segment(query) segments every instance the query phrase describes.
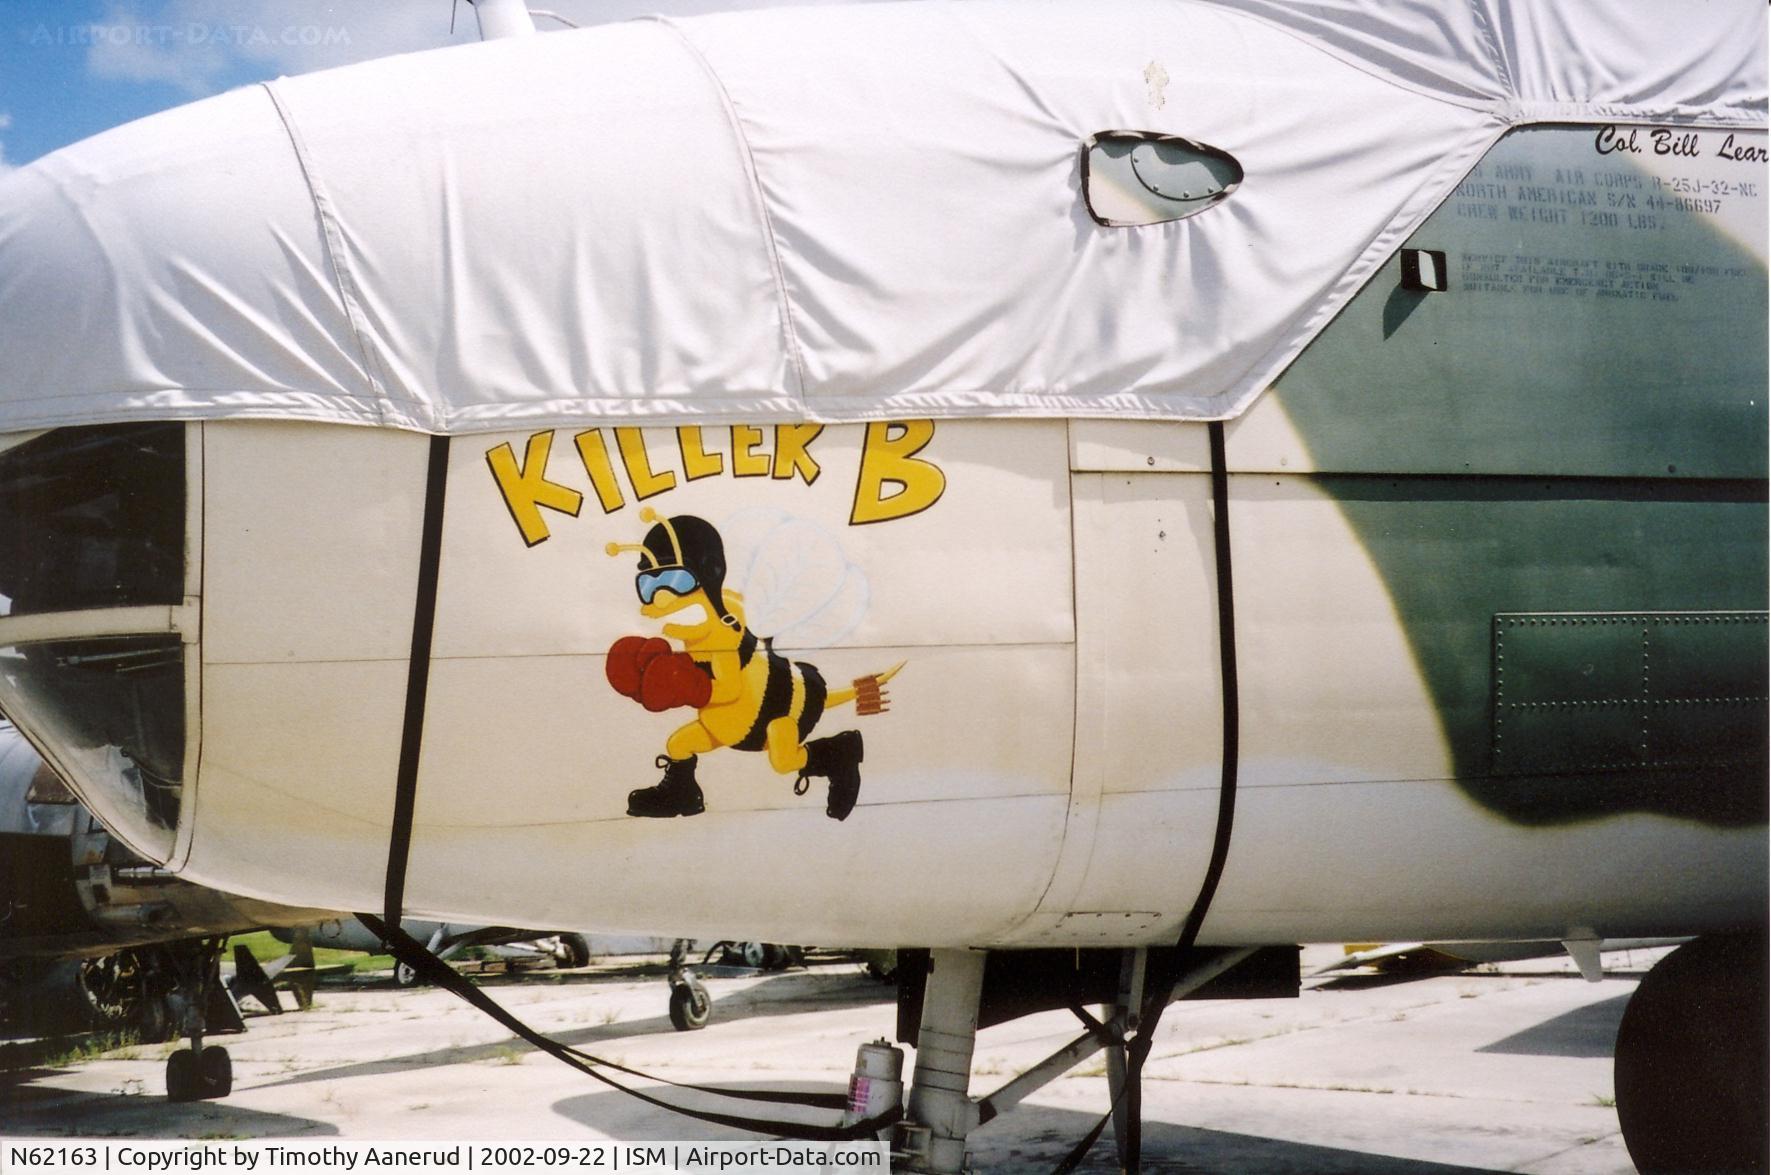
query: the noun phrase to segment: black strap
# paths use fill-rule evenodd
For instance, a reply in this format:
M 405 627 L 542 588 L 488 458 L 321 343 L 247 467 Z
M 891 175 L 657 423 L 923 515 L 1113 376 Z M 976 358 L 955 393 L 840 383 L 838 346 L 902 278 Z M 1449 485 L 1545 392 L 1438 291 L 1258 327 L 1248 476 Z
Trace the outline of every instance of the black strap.
M 1212 852 L 1199 891 L 1183 925 L 1176 947 L 1176 971 L 1185 966 L 1219 885 L 1232 838 L 1239 764 L 1239 689 L 1236 654 L 1226 449 L 1223 423 L 1208 423 L 1211 464 L 1211 479 L 1222 693 L 1222 749 L 1219 800 Z M 1127 1074 L 1121 1096 L 1127 1101 L 1125 1153 L 1125 1171 L 1137 1172 L 1141 1159 L 1141 1074 L 1171 992 L 1165 987 L 1149 992 L 1140 1011 L 1139 1028 L 1127 1045 Z M 1112 1108 L 1058 1169 L 1058 1173 L 1071 1171 L 1097 1139 L 1112 1116 Z
M 1219 801 L 1212 853 L 1200 888 L 1176 946 L 1177 967 L 1186 965 L 1224 871 L 1233 831 L 1239 763 L 1239 702 L 1226 447 L 1223 422 L 1212 422 L 1207 426 L 1210 445 L 1222 698 L 1222 750 Z M 1128 1170 L 1137 1171 L 1141 1155 L 1141 1072 L 1170 993 L 1159 990 L 1146 996 L 1137 1037 L 1128 1050 L 1127 1088 L 1130 1105 L 1126 1159 Z
M 678 1088 L 730 1099 L 826 1109 L 845 1109 L 849 1101 L 844 1094 L 802 1094 L 724 1089 L 658 1078 L 558 1042 L 524 1023 L 398 927 L 388 925 L 372 915 L 359 913 L 357 917 L 369 931 L 379 937 L 398 961 L 411 967 L 424 980 L 446 990 L 479 1009 L 531 1045 L 608 1086 L 655 1107 L 714 1124 L 749 1131 L 815 1141 L 850 1141 L 871 1139 L 902 1116 L 897 1108 L 849 1126 L 826 1126 L 757 1118 L 697 1109 L 668 1102 L 622 1084 L 598 1070 L 605 1069 Z
M 431 436 L 429 448 L 417 588 L 400 753 L 397 769 L 394 811 L 385 878 L 384 920 L 397 927 L 402 915 L 425 712 L 437 595 L 450 437 Z
M 1130 1079 L 1122 1086 L 1119 1096 L 1114 1099 L 1107 1112 L 1084 1137 L 1070 1151 L 1054 1170 L 1053 1175 L 1069 1175 L 1078 1167 L 1100 1137 L 1130 1086 Z M 1126 1169 L 1132 1171 L 1136 1171 L 1136 1155 L 1128 1156 L 1130 1164 Z
M 1222 749 L 1219 799 L 1212 851 L 1201 886 L 1177 942 L 1177 966 L 1183 965 L 1196 940 L 1223 873 L 1233 831 L 1239 762 L 1239 698 L 1225 445 L 1222 422 L 1208 424 L 1212 467 L 1211 472 L 1222 695 Z M 1152 1029 L 1168 1001 L 1168 991 L 1150 992 L 1142 1010 L 1141 1023 Z M 1147 1033 L 1140 1027 L 1139 1038 L 1147 1038 Z

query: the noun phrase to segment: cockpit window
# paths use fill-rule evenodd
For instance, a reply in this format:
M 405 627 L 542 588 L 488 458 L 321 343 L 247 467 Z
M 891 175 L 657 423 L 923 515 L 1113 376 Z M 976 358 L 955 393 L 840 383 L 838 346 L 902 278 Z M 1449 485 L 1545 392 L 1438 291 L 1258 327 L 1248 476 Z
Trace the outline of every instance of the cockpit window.
M 1244 179 L 1243 167 L 1235 157 L 1220 148 L 1176 136 L 1153 132 L 1116 130 L 1099 132 L 1084 142 L 1082 154 L 1082 191 L 1085 208 L 1096 223 L 1108 227 L 1136 227 L 1160 224 L 1192 217 L 1230 198 Z
M 184 589 L 185 445 L 182 423 L 60 428 L 0 452 L 0 616 L 97 608 L 181 603 Z
M 34 732 L 55 758 L 58 766 L 90 796 L 109 795 L 106 824 L 143 855 L 163 863 L 173 851 L 182 793 L 185 753 L 184 650 L 179 636 L 163 634 L 38 641 L 0 648 L 0 707 Z

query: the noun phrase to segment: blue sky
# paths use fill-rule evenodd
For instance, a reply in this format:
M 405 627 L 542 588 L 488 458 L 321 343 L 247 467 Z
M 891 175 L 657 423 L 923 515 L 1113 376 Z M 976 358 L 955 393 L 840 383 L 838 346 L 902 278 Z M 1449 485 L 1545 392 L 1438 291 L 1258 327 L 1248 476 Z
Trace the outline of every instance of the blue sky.
M 0 170 L 20 165 L 61 146 L 150 113 L 245 84 L 386 55 L 478 39 L 475 18 L 466 0 L 460 0 L 452 35 L 450 0 L 0 0 Z M 549 9 L 581 25 L 658 12 L 681 15 L 767 3 L 771 0 L 537 0 L 533 7 Z M 562 27 L 542 18 L 536 23 L 543 31 Z

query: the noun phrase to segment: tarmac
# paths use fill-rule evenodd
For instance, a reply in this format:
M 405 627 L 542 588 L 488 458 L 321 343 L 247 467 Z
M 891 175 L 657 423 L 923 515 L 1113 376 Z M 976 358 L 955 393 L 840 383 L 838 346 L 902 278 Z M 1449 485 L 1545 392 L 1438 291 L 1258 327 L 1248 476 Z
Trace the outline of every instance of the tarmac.
M 1306 948 L 1304 989 L 1296 1000 L 1182 1002 L 1165 1014 L 1144 1078 L 1145 1169 L 1230 1175 L 1464 1175 L 1506 1171 L 1547 1175 L 1621 1175 L 1632 1171 L 1613 1107 L 1611 1048 L 1627 996 L 1662 950 L 1607 953 L 1605 979 L 1588 984 L 1560 957 L 1412 978 L 1375 974 L 1308 977 L 1339 948 Z M 636 1141 L 763 1138 L 677 1116 L 616 1091 L 526 1045 L 481 1013 L 444 992 L 361 981 L 321 987 L 312 1010 L 248 1016 L 247 1034 L 214 1039 L 233 1054 L 234 1092 L 224 1100 L 173 1105 L 164 1098 L 164 1060 L 175 1045 L 134 1045 L 87 1059 L 42 1050 L 32 1063 L 0 1073 L 0 1136 L 455 1141 L 601 1139 Z M 861 1044 L 893 1034 L 894 992 L 851 962 L 815 962 L 809 969 L 706 981 L 715 1002 L 711 1024 L 696 1033 L 672 1030 L 663 975 L 625 964 L 490 980 L 485 990 L 531 1025 L 585 1051 L 669 1081 L 753 1089 L 842 1092 Z M 1097 1055 L 970 1136 L 978 1171 L 1050 1171 L 1109 1105 L 1103 1058 Z M 981 1031 L 973 1069 L 973 1096 L 992 1090 L 1080 1034 L 1073 1015 L 1057 1011 Z M 653 1095 L 715 1108 L 709 1097 L 615 1075 Z M 1080 1170 L 1117 1170 L 1110 1130 Z M 754 1114 L 755 1103 L 722 1104 L 721 1110 Z

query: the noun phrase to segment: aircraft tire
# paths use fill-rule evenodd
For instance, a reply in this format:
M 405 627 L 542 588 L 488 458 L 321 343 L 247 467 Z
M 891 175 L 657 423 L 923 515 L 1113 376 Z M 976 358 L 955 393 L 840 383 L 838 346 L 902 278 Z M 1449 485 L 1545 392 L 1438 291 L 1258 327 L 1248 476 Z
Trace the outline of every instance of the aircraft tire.
M 419 985 L 419 978 L 416 970 L 407 964 L 402 962 L 396 964 L 394 971 L 394 978 L 397 985 L 402 988 L 410 988 Z
M 588 941 L 583 935 L 575 933 L 567 933 L 559 936 L 560 952 L 555 961 L 562 966 L 572 968 L 581 968 L 589 965 L 591 953 Z
M 170 1055 L 167 1059 L 165 1070 L 167 1097 L 170 1102 L 187 1102 L 199 1100 L 201 1093 L 201 1080 L 198 1057 L 191 1049 L 181 1048 Z
M 669 1017 L 674 1028 L 679 1031 L 693 1031 L 704 1027 L 711 1017 L 712 999 L 699 979 L 692 979 L 682 984 L 671 987 L 669 1002 Z
M 231 1093 L 233 1077 L 231 1055 L 224 1046 L 206 1046 L 198 1057 L 198 1066 L 202 1087 L 200 1097 L 207 1099 L 217 1099 L 226 1097 Z
M 1764 934 L 1706 935 L 1672 952 L 1652 968 L 1629 1001 L 1619 1028 L 1614 1065 L 1616 1104 L 1622 1134 L 1632 1160 L 1643 1174 L 1702 1171 L 1765 1171 L 1767 1167 L 1767 940 Z

